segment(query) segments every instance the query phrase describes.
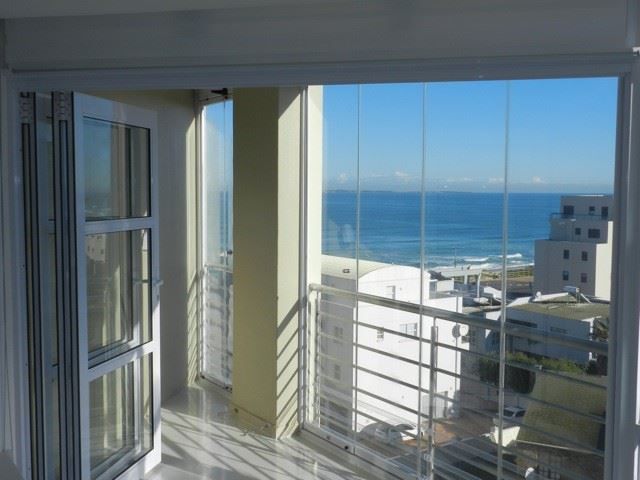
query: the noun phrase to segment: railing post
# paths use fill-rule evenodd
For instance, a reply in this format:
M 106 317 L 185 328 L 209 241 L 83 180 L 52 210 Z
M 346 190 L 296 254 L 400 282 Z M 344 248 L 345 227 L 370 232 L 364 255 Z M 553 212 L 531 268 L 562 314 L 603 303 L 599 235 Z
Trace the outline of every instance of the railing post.
M 428 441 L 428 447 L 427 478 L 433 480 L 434 476 L 435 437 L 435 424 L 434 420 L 435 410 L 435 394 L 437 391 L 437 375 L 436 371 L 437 365 L 437 353 L 438 331 L 438 327 L 434 325 L 431 327 L 430 344 L 430 357 L 429 394 Z

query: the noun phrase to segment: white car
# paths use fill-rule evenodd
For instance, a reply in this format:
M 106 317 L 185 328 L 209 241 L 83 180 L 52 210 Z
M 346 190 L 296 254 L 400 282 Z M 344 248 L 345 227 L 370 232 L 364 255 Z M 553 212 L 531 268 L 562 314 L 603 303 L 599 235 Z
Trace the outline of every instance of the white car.
M 515 406 L 505 406 L 503 410 L 503 422 L 506 423 L 517 424 L 522 423 L 526 410 L 523 408 Z M 499 421 L 499 417 L 496 415 L 493 420 L 494 425 L 498 425 Z
M 374 440 L 378 443 L 390 445 L 397 445 L 416 438 L 417 436 L 417 428 L 410 424 L 400 424 L 394 425 L 382 422 L 378 422 L 365 426 L 360 433 L 360 437 L 365 440 L 367 439 Z

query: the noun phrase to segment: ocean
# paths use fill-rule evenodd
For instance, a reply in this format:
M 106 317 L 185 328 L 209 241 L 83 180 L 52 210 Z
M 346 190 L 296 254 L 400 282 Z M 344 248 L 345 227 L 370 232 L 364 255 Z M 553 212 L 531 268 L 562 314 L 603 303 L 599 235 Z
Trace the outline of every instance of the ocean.
M 425 195 L 424 252 L 426 267 L 461 265 L 481 265 L 487 268 L 498 267 L 502 262 L 503 195 L 499 193 L 429 192 Z M 421 253 L 421 196 L 419 192 L 364 191 L 360 197 L 359 257 L 363 259 L 403 265 L 419 266 Z M 534 240 L 548 238 L 550 214 L 560 211 L 560 193 L 512 193 L 508 200 L 508 237 L 507 260 L 509 265 L 528 264 L 534 261 Z M 356 193 L 352 191 L 325 191 L 323 199 L 323 254 L 356 257 Z

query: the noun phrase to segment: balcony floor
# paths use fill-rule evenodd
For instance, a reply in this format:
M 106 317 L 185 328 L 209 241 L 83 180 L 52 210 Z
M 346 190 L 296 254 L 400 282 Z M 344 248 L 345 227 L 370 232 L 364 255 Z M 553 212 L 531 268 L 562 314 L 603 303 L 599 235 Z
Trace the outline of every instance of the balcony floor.
M 200 479 L 233 480 L 269 479 L 298 480 L 315 479 L 332 480 L 360 480 L 366 478 L 355 473 L 293 438 L 278 441 L 255 433 L 255 426 L 244 424 L 229 410 L 229 403 L 226 395 L 214 387 L 203 383 L 188 387 L 168 401 L 162 409 L 162 463 L 146 476 L 146 480 L 193 480 Z

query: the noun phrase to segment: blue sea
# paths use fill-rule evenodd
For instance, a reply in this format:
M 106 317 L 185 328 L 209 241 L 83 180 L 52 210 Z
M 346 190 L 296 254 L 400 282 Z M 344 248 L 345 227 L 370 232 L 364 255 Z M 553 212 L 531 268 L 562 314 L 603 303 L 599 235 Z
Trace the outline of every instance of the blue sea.
M 425 194 L 424 250 L 426 267 L 458 265 L 482 265 L 488 268 L 500 266 L 502 259 L 503 198 L 501 193 L 429 192 Z M 359 258 L 405 265 L 419 266 L 421 254 L 421 193 L 415 192 L 364 191 L 360 193 Z M 534 257 L 534 243 L 536 239 L 548 238 L 550 214 L 559 211 L 561 194 L 553 193 L 511 193 L 508 198 L 508 237 L 507 260 L 510 265 L 533 263 Z M 323 202 L 323 254 L 356 257 L 356 220 L 357 216 L 356 193 L 352 191 L 325 191 Z

